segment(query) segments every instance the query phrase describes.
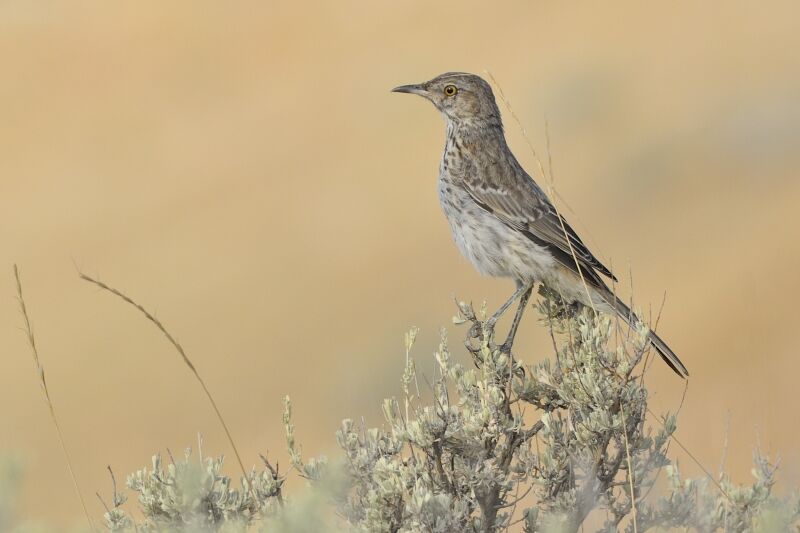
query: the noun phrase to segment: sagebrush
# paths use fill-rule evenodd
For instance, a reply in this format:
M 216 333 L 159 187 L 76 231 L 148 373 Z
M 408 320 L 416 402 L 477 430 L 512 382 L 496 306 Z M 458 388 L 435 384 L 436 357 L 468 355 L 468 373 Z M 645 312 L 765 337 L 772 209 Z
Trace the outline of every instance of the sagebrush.
M 223 473 L 223 457 L 203 457 L 201 445 L 194 455 L 188 448 L 181 458 L 154 456 L 150 465 L 128 476 L 125 485 L 139 503 L 132 506 L 111 473 L 112 487 L 103 498 L 105 526 L 112 531 L 240 531 L 486 532 L 509 531 L 539 532 L 685 530 L 697 531 L 768 532 L 800 531 L 800 498 L 795 494 L 782 498 L 773 494 L 777 466 L 756 450 L 752 485 L 736 485 L 722 472 L 718 478 L 683 479 L 668 453 L 678 423 L 674 413 L 651 413 L 644 378 L 648 356 L 647 326 L 639 323 L 634 330 L 622 329 L 612 317 L 564 305 L 556 294 L 540 290 L 539 321 L 552 339 L 553 351 L 532 364 L 495 342 L 495 329 L 485 321 L 486 313 L 461 302 L 454 322 L 467 329 L 464 351 L 452 352 L 444 329 L 436 352 L 434 375 L 419 374 L 411 352 L 417 330 L 411 330 L 405 337 L 405 366 L 398 395 L 383 401 L 384 422 L 377 428 L 347 418 L 336 433 L 340 457 L 303 459 L 291 416 L 291 402 L 286 397 L 283 425 L 292 470 L 308 487 L 288 498 L 283 490 L 287 475 L 265 458 L 236 482 Z M 10 484 L 0 483 L 0 531 L 15 530 L 9 504 Z
M 641 323 L 634 331 L 619 331 L 611 317 L 563 305 L 556 295 L 544 292 L 536 306 L 542 323 L 553 339 L 554 354 L 530 365 L 495 343 L 495 330 L 470 305 L 460 304 L 456 322 L 467 326 L 466 350 L 472 362 L 457 363 L 444 330 L 435 356 L 436 370 L 433 376 L 420 376 L 411 353 L 416 331 L 406 334 L 406 366 L 401 381 L 401 394 L 383 401 L 384 424 L 373 429 L 347 418 L 335 435 L 343 456 L 304 460 L 296 440 L 289 398 L 285 403 L 284 428 L 292 467 L 320 497 L 312 509 L 299 513 L 292 507 L 309 505 L 284 497 L 282 476 L 266 461 L 263 470 L 254 470 L 235 487 L 221 472 L 221 458 L 192 462 L 189 455 L 165 466 L 157 455 L 152 467 L 128 476 L 127 486 L 136 493 L 143 516 L 137 525 L 117 495 L 106 517 L 108 528 L 117 532 L 135 527 L 144 531 L 184 530 L 203 531 L 259 529 L 263 531 L 333 530 L 379 532 L 523 531 L 527 532 L 630 531 L 677 528 L 699 531 L 786 531 L 799 526 L 800 502 L 796 496 L 781 499 L 772 494 L 776 467 L 756 451 L 753 484 L 737 487 L 728 478 L 684 480 L 666 453 L 677 424 L 674 414 L 653 415 L 649 412 L 643 377 L 648 350 L 647 327 Z M 666 487 L 653 487 L 660 475 L 666 480 Z M 335 512 L 326 512 L 321 500 Z

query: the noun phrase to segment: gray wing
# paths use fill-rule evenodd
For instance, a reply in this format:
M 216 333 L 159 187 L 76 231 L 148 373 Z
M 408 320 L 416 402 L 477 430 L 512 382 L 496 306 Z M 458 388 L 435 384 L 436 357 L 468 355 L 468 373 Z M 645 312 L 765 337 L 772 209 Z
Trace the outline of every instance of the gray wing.
M 508 226 L 524 234 L 535 243 L 548 249 L 560 263 L 578 273 L 578 265 L 583 275 L 600 286 L 606 286 L 596 272 L 598 272 L 616 281 L 614 274 L 596 258 L 565 219 L 559 215 L 545 194 L 525 172 L 521 171 L 512 176 L 492 175 L 492 172 L 482 172 L 480 181 L 465 175 L 460 182 L 475 202 L 481 207 L 494 215 Z

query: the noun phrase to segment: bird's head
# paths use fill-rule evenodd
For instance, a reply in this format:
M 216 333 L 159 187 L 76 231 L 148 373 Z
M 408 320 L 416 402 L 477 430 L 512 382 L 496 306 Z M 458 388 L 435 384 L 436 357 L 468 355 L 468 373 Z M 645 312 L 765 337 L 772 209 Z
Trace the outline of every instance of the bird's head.
M 500 124 L 500 114 L 490 85 L 484 80 L 478 76 L 466 73 L 445 73 L 429 81 L 419 84 L 405 85 L 394 88 L 393 92 L 416 94 L 424 97 L 429 100 L 444 114 L 447 119 L 457 123 L 479 123 Z

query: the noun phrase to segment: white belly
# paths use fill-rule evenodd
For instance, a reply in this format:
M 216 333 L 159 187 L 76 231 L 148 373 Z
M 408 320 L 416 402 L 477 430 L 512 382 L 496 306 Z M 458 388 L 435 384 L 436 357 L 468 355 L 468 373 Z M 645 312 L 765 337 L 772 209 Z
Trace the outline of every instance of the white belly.
M 510 228 L 493 215 L 480 207 L 465 192 L 449 187 L 440 181 L 439 188 L 441 205 L 450 225 L 454 239 L 460 251 L 481 274 L 497 277 L 509 277 L 521 282 L 541 281 L 554 272 L 556 265 L 550 253 L 517 231 Z
M 559 294 L 568 302 L 577 302 L 594 307 L 598 311 L 610 312 L 611 308 L 599 291 L 585 285 L 577 274 L 557 262 L 546 248 L 539 246 L 523 234 L 507 226 L 496 217 L 477 205 L 467 193 L 440 181 L 439 186 L 440 202 L 450 225 L 454 239 L 460 251 L 481 274 L 496 277 L 508 277 L 522 283 L 540 282 Z

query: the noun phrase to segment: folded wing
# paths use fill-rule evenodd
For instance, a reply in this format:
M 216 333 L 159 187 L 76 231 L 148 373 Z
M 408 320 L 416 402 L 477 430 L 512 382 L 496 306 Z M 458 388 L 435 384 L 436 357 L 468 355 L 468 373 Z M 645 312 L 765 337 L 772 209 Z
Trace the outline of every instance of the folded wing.
M 542 190 L 541 190 L 526 173 L 521 179 L 498 179 L 498 183 L 487 182 L 485 179 L 480 182 L 470 180 L 469 176 L 465 176 L 462 184 L 477 205 L 491 213 L 511 228 L 521 232 L 537 244 L 550 250 L 556 260 L 577 273 L 579 268 L 584 277 L 601 287 L 606 287 L 598 273 L 617 281 L 613 273 L 594 256 L 563 216 L 559 215 Z

